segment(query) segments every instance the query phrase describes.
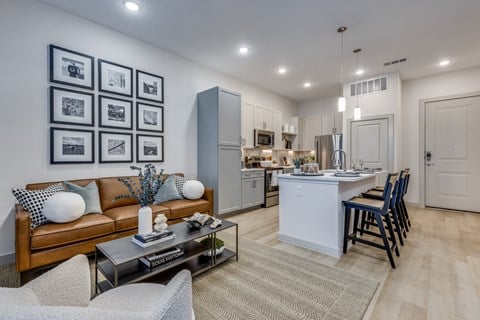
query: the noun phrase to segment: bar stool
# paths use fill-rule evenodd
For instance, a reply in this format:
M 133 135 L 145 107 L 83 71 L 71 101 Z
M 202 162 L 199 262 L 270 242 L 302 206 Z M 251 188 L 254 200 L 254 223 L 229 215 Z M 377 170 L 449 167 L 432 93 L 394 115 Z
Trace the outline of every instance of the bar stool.
M 398 236 L 399 241 L 402 246 L 404 245 L 404 238 L 407 238 L 404 219 L 401 215 L 401 211 L 400 205 L 402 189 L 402 179 L 404 172 L 400 170 L 400 173 L 395 173 L 389 174 L 387 178 L 387 182 L 394 184 L 394 186 L 389 206 L 389 212 L 392 216 L 395 228 L 394 229 Z M 380 200 L 385 200 L 385 196 L 384 192 L 374 190 L 370 190 L 362 194 L 363 197 L 368 198 Z M 366 217 L 363 212 L 362 218 L 360 234 L 362 235 L 364 229 L 370 226 L 376 226 L 372 216 Z
M 351 240 L 353 245 L 357 241 L 386 251 L 392 268 L 395 268 L 395 264 L 392 252 L 394 249 L 396 256 L 400 255 L 393 230 L 393 228 L 388 211 L 392 192 L 392 185 L 389 181 L 386 187 L 385 197 L 384 201 L 359 197 L 355 197 L 347 201 L 343 201 L 345 209 L 345 217 L 344 236 L 343 251 L 346 255 L 349 240 Z M 383 242 L 383 245 L 376 243 L 372 241 L 357 237 L 359 217 L 360 211 L 366 211 L 367 213 L 372 214 L 377 223 L 380 232 L 379 234 L 368 230 L 362 230 L 363 233 L 382 238 Z M 350 226 L 351 211 L 354 210 L 354 218 L 353 233 L 349 234 Z M 384 219 L 386 223 L 392 245 L 390 246 L 389 238 L 387 236 L 384 224 Z
M 408 232 L 408 227 L 411 227 L 411 223 L 409 217 L 409 216 L 405 202 L 404 198 L 407 193 L 409 184 L 410 175 L 409 171 L 411 169 L 407 168 L 406 167 L 404 177 L 403 190 L 401 196 L 400 206 L 403 214 L 405 218 L 406 224 L 408 225 L 407 230 Z

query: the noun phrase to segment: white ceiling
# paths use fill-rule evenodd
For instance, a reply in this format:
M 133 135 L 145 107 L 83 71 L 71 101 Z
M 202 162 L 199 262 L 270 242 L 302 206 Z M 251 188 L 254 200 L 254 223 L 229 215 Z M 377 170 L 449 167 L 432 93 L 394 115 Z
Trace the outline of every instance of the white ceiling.
M 74 14 L 168 50 L 216 70 L 267 89 L 297 101 L 303 101 L 336 95 L 339 90 L 340 38 L 335 29 L 344 25 L 348 27 L 345 36 L 345 82 L 354 80 L 355 58 L 352 49 L 361 48 L 360 63 L 366 72 L 363 78 L 387 72 L 399 71 L 404 80 L 446 71 L 466 68 L 480 65 L 480 0 L 276 0 L 136 0 L 142 9 L 136 13 L 128 12 L 123 6 L 123 0 L 39 0 Z M 409 60 L 404 63 L 388 67 L 383 66 L 384 62 L 405 57 Z M 250 47 L 250 53 L 244 57 L 237 54 L 236 49 L 243 45 Z M 446 68 L 439 68 L 435 63 L 444 58 L 449 58 L 452 63 Z M 288 67 L 288 74 L 280 76 L 275 72 L 279 65 Z M 302 84 L 307 80 L 313 84 L 311 88 L 305 89 Z

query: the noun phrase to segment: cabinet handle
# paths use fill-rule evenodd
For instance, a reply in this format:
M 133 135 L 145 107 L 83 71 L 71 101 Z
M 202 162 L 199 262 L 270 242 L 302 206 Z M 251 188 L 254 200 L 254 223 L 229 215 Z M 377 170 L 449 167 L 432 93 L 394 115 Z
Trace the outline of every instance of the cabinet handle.
M 256 188 L 256 181 L 254 179 L 253 184 L 253 188 Z

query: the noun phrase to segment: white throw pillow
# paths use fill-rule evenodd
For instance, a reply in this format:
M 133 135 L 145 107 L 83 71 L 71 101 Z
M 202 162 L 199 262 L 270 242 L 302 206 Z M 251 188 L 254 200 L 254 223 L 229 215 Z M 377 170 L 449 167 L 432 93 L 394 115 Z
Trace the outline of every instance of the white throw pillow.
M 57 223 L 65 223 L 73 221 L 79 219 L 84 213 L 86 204 L 83 198 L 78 194 L 70 192 L 62 192 L 56 194 L 52 196 L 45 202 L 43 210 L 43 215 L 50 221 Z
M 204 192 L 204 186 L 200 181 L 194 180 L 189 180 L 184 183 L 183 188 L 183 194 L 185 198 L 194 200 L 195 199 L 199 199 L 203 196 Z

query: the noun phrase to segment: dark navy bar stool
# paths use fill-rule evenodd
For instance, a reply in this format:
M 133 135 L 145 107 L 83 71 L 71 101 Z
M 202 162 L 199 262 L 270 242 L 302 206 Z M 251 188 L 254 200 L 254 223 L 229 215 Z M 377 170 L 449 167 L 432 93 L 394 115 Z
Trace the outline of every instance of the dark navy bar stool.
M 347 254 L 348 241 L 351 240 L 353 245 L 357 241 L 386 251 L 390 263 L 393 269 L 395 268 L 395 264 L 392 252 L 394 249 L 396 256 L 400 255 L 396 241 L 392 224 L 390 218 L 389 210 L 390 202 L 393 187 L 389 180 L 385 190 L 385 200 L 378 200 L 369 198 L 355 197 L 347 201 L 343 201 L 345 209 L 344 241 L 343 246 L 343 252 Z M 383 241 L 383 245 L 357 236 L 360 211 L 364 211 L 373 216 L 377 223 L 380 233 L 375 233 L 371 231 L 363 229 L 362 232 L 373 236 L 381 237 Z M 351 211 L 354 210 L 354 216 L 353 233 L 350 234 L 350 227 Z M 384 221 L 385 221 L 389 235 L 389 237 L 387 236 L 385 228 Z M 390 246 L 389 238 L 393 244 Z
M 387 178 L 387 182 L 394 184 L 393 192 L 392 193 L 389 208 L 389 212 L 394 223 L 394 231 L 397 233 L 399 242 L 403 247 L 404 243 L 404 238 L 406 238 L 406 229 L 405 229 L 403 217 L 401 217 L 401 210 L 400 206 L 402 190 L 402 180 L 404 173 L 402 170 L 400 173 L 394 173 L 390 174 Z M 364 229 L 370 226 L 376 226 L 376 224 L 371 214 L 367 217 L 363 212 L 362 218 L 360 234 L 362 235 Z M 380 200 L 384 200 L 385 196 L 384 192 L 373 190 L 369 190 L 361 195 L 366 198 L 370 198 Z

